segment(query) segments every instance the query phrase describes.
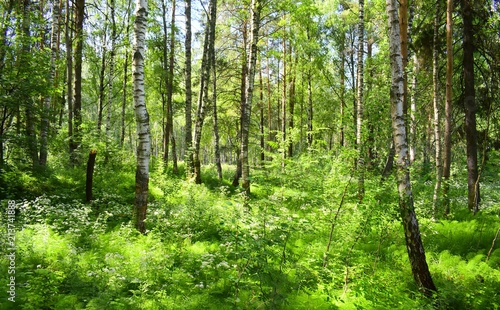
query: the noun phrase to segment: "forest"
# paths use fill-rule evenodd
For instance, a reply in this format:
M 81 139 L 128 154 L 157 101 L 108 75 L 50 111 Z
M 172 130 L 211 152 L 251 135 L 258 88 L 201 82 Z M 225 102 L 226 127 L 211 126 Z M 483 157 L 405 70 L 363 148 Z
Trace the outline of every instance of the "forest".
M 0 271 L 0 309 L 135 309 L 500 309 L 500 5 L 498 0 L 242 0 L 0 0 Z

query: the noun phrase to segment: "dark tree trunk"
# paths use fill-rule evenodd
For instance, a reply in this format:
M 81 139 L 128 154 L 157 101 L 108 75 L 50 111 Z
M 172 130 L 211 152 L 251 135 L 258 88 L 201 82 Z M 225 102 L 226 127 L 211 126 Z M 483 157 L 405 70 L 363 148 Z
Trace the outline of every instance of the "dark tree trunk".
M 241 71 L 240 96 L 240 115 L 239 124 L 237 123 L 236 127 L 238 128 L 237 132 L 238 134 L 238 138 L 237 140 L 240 144 L 238 149 L 241 150 L 241 127 L 243 115 L 243 111 L 246 99 L 245 95 L 247 76 L 248 67 L 247 66 L 247 55 L 246 51 L 247 43 L 247 25 L 245 21 L 242 26 L 242 31 L 243 45 L 242 49 L 243 53 L 243 59 Z M 237 154 L 237 165 L 235 173 L 232 184 L 234 186 L 238 186 L 242 174 L 241 155 L 238 151 Z
M 89 202 L 93 200 L 92 190 L 93 186 L 93 176 L 95 164 L 96 154 L 97 156 L 97 150 L 91 150 L 89 153 L 89 157 L 87 162 L 86 181 L 86 202 Z
M 453 53 L 452 28 L 453 0 L 447 0 L 446 21 L 446 53 L 447 57 L 446 76 L 446 92 L 445 115 L 444 141 L 443 164 L 443 202 L 445 210 L 443 214 L 447 215 L 450 211 L 449 186 L 449 182 L 451 166 L 451 144 L 452 122 L 452 107 L 453 89 L 452 85 L 453 73 Z
M 478 166 L 477 149 L 477 139 L 476 116 L 477 105 L 475 99 L 474 66 L 474 45 L 473 13 L 471 0 L 462 0 L 463 37 L 463 56 L 464 82 L 465 86 L 464 91 L 465 123 L 467 158 L 468 182 L 468 208 L 475 213 L 478 211 L 479 207 L 480 198 Z
M 81 144 L 82 135 L 81 131 L 82 117 L 81 113 L 82 103 L 82 72 L 83 50 L 84 35 L 83 34 L 84 29 L 83 25 L 84 21 L 85 4 L 85 0 L 75 0 L 75 27 L 76 31 L 75 38 L 76 44 L 74 58 L 75 71 L 74 78 L 74 91 L 73 114 L 74 120 L 73 133 L 73 137 L 70 141 L 71 162 L 74 164 L 78 164 L 78 157 L 75 152 Z

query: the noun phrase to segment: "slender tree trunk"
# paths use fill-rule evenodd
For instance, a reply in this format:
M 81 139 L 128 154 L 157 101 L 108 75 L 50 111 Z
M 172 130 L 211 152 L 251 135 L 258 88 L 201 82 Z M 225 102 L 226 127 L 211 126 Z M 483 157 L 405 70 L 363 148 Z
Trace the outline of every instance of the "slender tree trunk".
M 74 75 L 74 91 L 73 114 L 74 119 L 73 134 L 73 138 L 70 142 L 70 152 L 71 162 L 76 165 L 79 161 L 76 154 L 76 150 L 80 147 L 82 138 L 81 128 L 82 120 L 81 110 L 82 106 L 82 69 L 83 55 L 84 29 L 83 25 L 84 21 L 85 5 L 85 0 L 75 0 L 75 27 L 76 31 L 75 36 L 76 43 L 74 57 L 75 72 Z
M 168 131 L 170 135 L 172 151 L 173 172 L 176 174 L 178 173 L 177 161 L 176 150 L 175 138 L 173 134 L 173 106 L 172 102 L 174 87 L 173 88 L 174 76 L 175 54 L 175 27 L 176 1 L 174 0 L 172 2 L 172 14 L 171 25 L 170 44 L 169 67 L 167 85 L 167 107 L 168 111 L 167 116 L 167 121 Z M 168 153 L 168 149 L 167 147 L 166 153 Z
M 213 89 L 212 92 L 213 118 L 214 126 L 214 151 L 216 168 L 217 170 L 218 180 L 221 181 L 223 176 L 222 173 L 221 159 L 220 148 L 220 141 L 218 121 L 217 100 L 217 79 L 216 62 L 215 53 L 214 49 L 211 53 L 212 71 L 213 75 L 212 84 Z
M 248 59 L 248 72 L 246 86 L 246 93 L 245 91 L 246 99 L 242 111 L 241 135 L 242 137 L 241 153 L 242 169 L 242 186 L 246 193 L 250 194 L 250 171 L 248 153 L 249 132 L 251 111 L 253 95 L 255 73 L 256 69 L 257 51 L 258 53 L 257 45 L 259 38 L 260 20 L 260 16 L 262 5 L 261 0 L 252 0 L 251 3 L 250 46 L 250 53 Z
M 101 136 L 103 116 L 104 107 L 105 87 L 105 83 L 106 59 L 107 53 L 106 48 L 107 42 L 106 36 L 107 31 L 105 26 L 103 37 L 102 47 L 101 64 L 99 76 L 99 97 L 98 106 L 97 127 L 97 131 L 99 136 Z
M 452 112 L 453 84 L 452 86 L 453 78 L 453 46 L 452 31 L 453 27 L 452 23 L 453 5 L 453 0 L 447 0 L 446 21 L 446 53 L 447 57 L 446 76 L 446 90 L 445 113 L 444 143 L 443 162 L 443 202 L 445 210 L 445 215 L 448 215 L 450 211 L 449 188 L 449 184 L 451 165 L 451 144 L 452 122 Z
M 67 79 L 66 83 L 67 89 L 68 121 L 68 130 L 69 144 L 70 158 L 71 160 L 73 149 L 74 140 L 73 133 L 73 50 L 72 46 L 73 36 L 73 32 L 72 17 L 73 7 L 70 0 L 66 0 L 65 34 L 66 54 L 66 63 Z
M 294 125 L 295 102 L 296 101 L 295 92 L 296 73 L 293 65 L 292 56 L 293 52 L 292 50 L 292 46 L 290 43 L 289 47 L 290 63 L 290 73 L 289 71 L 290 78 L 289 101 L 289 119 L 288 123 L 290 134 L 292 129 L 293 131 Z M 293 155 L 293 141 L 290 136 L 288 147 L 288 158 L 291 158 Z M 298 58 L 296 58 L 295 63 L 298 63 Z
M 307 125 L 308 131 L 307 135 L 308 145 L 309 149 L 311 149 L 313 144 L 314 137 L 313 132 L 313 100 L 312 95 L 313 97 L 312 82 L 312 75 L 311 68 L 308 68 L 307 79 L 307 86 L 308 110 L 308 120 Z
M 345 109 L 346 105 L 345 100 L 345 67 L 346 63 L 345 56 L 345 36 L 343 33 L 340 46 L 341 53 L 340 58 L 341 56 L 340 73 L 339 71 L 340 77 L 340 133 L 340 144 L 343 148 L 345 145 L 345 130 L 344 126 L 345 118 Z
M 407 86 L 408 82 L 406 69 L 408 62 L 408 14 L 409 0 L 400 0 L 399 13 L 399 20 L 401 43 L 401 53 L 403 68 L 403 87 L 404 91 L 403 102 L 403 108 L 404 116 L 407 117 L 408 103 L 408 95 Z
M 216 2 L 216 0 L 211 0 L 210 4 L 208 20 L 206 28 L 205 37 L 204 50 L 202 60 L 202 76 L 200 82 L 200 90 L 198 102 L 197 116 L 195 126 L 194 152 L 193 156 L 194 162 L 194 168 L 195 182 L 200 185 L 201 181 L 201 171 L 200 148 L 202 129 L 205 117 L 208 101 L 208 87 L 210 82 L 211 58 L 211 54 L 213 51 L 213 47 L 215 35 Z
M 261 147 L 260 158 L 261 164 L 262 166 L 265 160 L 265 140 L 264 119 L 264 96 L 263 81 L 262 70 L 263 69 L 259 70 L 259 88 L 260 98 L 259 102 L 260 112 L 260 120 L 259 124 L 260 130 L 260 149 Z
M 111 44 L 111 49 L 109 52 L 109 64 L 108 80 L 107 82 L 108 86 L 107 111 L 106 124 L 105 131 L 106 135 L 105 139 L 106 143 L 105 162 L 109 161 L 109 144 L 112 138 L 111 126 L 111 122 L 113 101 L 113 82 L 115 71 L 115 64 L 116 42 L 116 38 L 117 34 L 115 16 L 115 0 L 110 0 L 111 31 L 111 38 L 110 36 Z
M 399 199 L 399 207 L 404 228 L 407 250 L 414 278 L 417 284 L 427 296 L 431 296 L 436 290 L 436 289 L 429 271 L 421 238 L 417 219 L 415 213 L 411 184 L 410 180 L 408 150 L 403 107 L 404 92 L 403 79 L 403 66 L 401 54 L 401 44 L 397 8 L 398 5 L 396 0 L 386 0 L 387 13 L 389 18 L 390 40 L 390 57 L 392 76 L 391 93 L 391 105 L 392 125 L 395 148 L 397 155 L 397 167 Z
M 468 208 L 475 213 L 479 210 L 480 196 L 477 149 L 477 139 L 476 116 L 477 106 L 475 100 L 474 65 L 474 42 L 473 13 L 471 0 L 462 0 L 463 36 L 463 57 L 464 79 L 465 89 L 464 87 L 465 125 L 467 152 L 468 188 Z
M 86 202 L 91 202 L 93 199 L 92 188 L 93 190 L 93 176 L 95 164 L 96 154 L 97 156 L 97 150 L 94 149 L 89 152 L 89 157 L 87 162 L 86 179 Z
M 364 108 L 363 106 L 364 76 L 363 72 L 364 68 L 364 59 L 363 61 L 364 53 L 364 0 L 359 0 L 358 32 L 357 68 L 357 97 L 356 120 L 356 144 L 358 152 L 357 164 L 358 176 L 358 198 L 360 202 L 363 200 L 364 194 L 364 147 L 362 139 L 363 133 L 363 112 Z
M 49 83 L 54 89 L 56 77 L 56 62 L 58 50 L 58 36 L 60 31 L 59 28 L 59 0 L 52 0 L 52 9 L 53 13 L 52 18 L 52 24 L 50 48 L 51 48 L 50 69 Z M 52 105 L 52 95 L 47 95 L 44 99 L 42 114 L 42 118 L 40 134 L 40 155 L 39 162 L 41 166 L 46 166 L 47 162 L 47 157 L 48 153 L 47 149 L 49 129 L 50 127 L 51 103 Z
M 149 121 L 149 117 L 146 105 L 144 83 L 144 60 L 146 55 L 145 50 L 145 39 L 147 27 L 147 0 L 136 0 L 136 5 L 134 31 L 134 37 L 132 69 L 133 81 L 134 103 L 137 127 L 138 142 L 137 149 L 136 183 L 135 190 L 135 219 L 136 227 L 143 235 L 146 231 L 145 222 L 147 210 L 149 177 L 149 164 L 151 148 Z
M 129 56 L 128 41 L 129 40 L 125 39 L 126 44 L 125 45 L 124 67 L 123 84 L 122 108 L 121 115 L 121 127 L 120 146 L 123 147 L 125 138 L 125 129 L 126 107 L 128 98 L 127 97 L 127 90 L 128 76 Z M 131 0 L 128 0 L 127 14 L 126 27 L 125 35 L 127 39 L 130 29 L 130 13 L 129 15 L 131 4 Z
M 434 121 L 434 131 L 435 153 L 436 183 L 435 184 L 433 198 L 433 218 L 436 218 L 438 206 L 439 194 L 441 186 L 442 176 L 441 140 L 440 119 L 439 94 L 438 63 L 438 52 L 439 20 L 439 5 L 436 4 L 435 18 L 434 23 L 434 32 L 433 55 L 433 99 Z
M 162 0 L 161 3 L 162 11 L 161 15 L 163 24 L 163 56 L 162 60 L 163 66 L 163 70 L 166 88 L 166 92 L 168 93 L 170 84 L 169 82 L 170 78 L 169 70 L 167 62 L 168 56 L 168 37 L 167 14 L 167 10 L 166 5 L 164 0 Z M 169 146 L 170 140 L 170 136 L 169 109 L 166 98 L 165 99 L 165 94 L 161 86 L 162 84 L 160 80 L 160 86 L 162 95 L 163 111 L 163 161 L 166 169 L 168 165 Z M 175 11 L 174 7 L 172 11 Z
M 192 140 L 192 95 L 191 64 L 192 58 L 191 43 L 192 39 L 191 20 L 191 0 L 185 0 L 185 13 L 186 23 L 185 46 L 185 119 L 185 146 L 186 150 L 185 155 L 187 177 L 190 178 L 193 173 L 193 163 Z
M 242 57 L 241 79 L 240 88 L 240 115 L 239 126 L 237 122 L 236 126 L 238 135 L 238 140 L 240 144 L 237 153 L 237 164 L 235 174 L 233 178 L 232 185 L 237 187 L 242 174 L 241 151 L 241 125 L 243 121 L 243 111 L 245 103 L 246 97 L 245 93 L 246 91 L 246 87 L 248 71 L 247 62 L 247 32 L 247 23 L 248 22 L 244 21 L 242 27 L 242 52 L 243 50 Z
M 419 71 L 419 62 L 416 53 L 413 56 L 414 67 L 411 87 L 410 110 L 411 111 L 410 118 L 410 146 L 409 150 L 410 158 L 410 163 L 414 162 L 416 158 L 417 144 L 417 124 L 416 117 L 417 109 L 416 111 L 417 91 L 417 84 L 418 78 L 417 78 Z
M 33 168 L 39 164 L 39 160 L 37 146 L 37 139 L 35 127 L 34 100 L 30 95 L 27 77 L 29 76 L 30 64 L 29 58 L 31 53 L 31 31 L 30 27 L 31 23 L 31 7 L 32 3 L 31 0 L 23 0 L 22 4 L 21 43 L 20 57 L 18 59 L 19 63 L 18 65 L 22 73 L 21 73 L 23 81 L 20 86 L 20 96 L 22 99 L 25 110 L 25 116 L 26 128 L 25 126 L 27 141 L 27 150 L 31 160 Z
M 282 120 L 281 126 L 282 136 L 282 145 L 281 149 L 283 150 L 282 156 L 283 160 L 286 158 L 287 138 L 287 99 L 287 51 L 286 38 L 286 34 L 284 34 L 282 45 L 283 49 L 283 66 L 282 85 L 283 83 L 282 92 L 282 100 L 281 104 Z M 284 166 L 284 160 L 283 163 Z

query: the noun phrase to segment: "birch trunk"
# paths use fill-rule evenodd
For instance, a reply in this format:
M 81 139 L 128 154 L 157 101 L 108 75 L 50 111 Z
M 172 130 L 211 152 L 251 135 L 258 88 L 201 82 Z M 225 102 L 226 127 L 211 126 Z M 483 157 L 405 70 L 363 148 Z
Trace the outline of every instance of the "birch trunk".
M 434 117 L 433 121 L 434 129 L 435 155 L 436 183 L 435 184 L 433 198 L 433 218 L 436 218 L 438 206 L 439 194 L 441 186 L 442 176 L 441 140 L 440 119 L 439 94 L 438 65 L 438 40 L 439 30 L 439 5 L 436 5 L 434 24 L 434 32 L 433 55 L 433 105 Z
M 199 184 L 202 182 L 201 177 L 200 145 L 201 141 L 202 130 L 206 113 L 208 101 L 208 86 L 210 82 L 210 74 L 211 64 L 210 60 L 211 56 L 211 45 L 215 44 L 211 41 L 212 35 L 211 33 L 215 31 L 215 20 L 212 20 L 212 16 L 216 9 L 216 0 L 211 0 L 209 10 L 210 14 L 207 18 L 208 22 L 206 27 L 204 47 L 202 61 L 202 72 L 200 82 L 200 90 L 198 100 L 198 104 L 197 115 L 195 125 L 194 151 L 193 155 L 194 167 L 194 175 L 195 183 Z
M 106 146 L 105 159 L 107 162 L 109 155 L 109 144 L 111 137 L 111 117 L 112 113 L 113 93 L 113 82 L 115 67 L 116 38 L 116 32 L 115 9 L 115 0 L 110 0 L 111 31 L 111 49 L 109 52 L 109 59 L 108 86 L 108 97 L 106 123 L 105 131 L 106 135 Z
M 242 172 L 242 186 L 246 193 L 250 194 L 250 171 L 248 153 L 249 132 L 251 111 L 253 97 L 254 81 L 256 68 L 257 52 L 258 52 L 257 45 L 259 38 L 261 4 L 261 0 L 252 0 L 251 5 L 250 45 L 250 53 L 248 59 L 248 71 L 245 96 L 246 96 L 245 103 L 242 109 L 242 116 L 241 131 L 242 139 L 241 150 Z
M 70 5 L 71 1 L 70 0 L 66 0 L 65 34 L 66 56 L 67 86 L 66 84 L 67 92 L 68 118 L 68 128 L 69 146 L 70 156 L 71 158 L 73 139 L 73 59 L 72 54 L 73 28 L 71 24 L 71 17 L 73 9 L 72 5 Z
M 404 87 L 403 83 L 404 77 L 401 50 L 400 32 L 398 20 L 397 8 L 398 4 L 397 0 L 386 0 L 386 7 L 389 20 L 390 38 L 390 58 L 392 75 L 390 96 L 391 98 L 391 110 L 393 134 L 396 153 L 397 175 L 399 198 L 399 207 L 405 234 L 405 239 L 409 258 L 414 278 L 417 284 L 426 295 L 431 296 L 436 290 L 429 271 L 421 238 L 417 219 L 415 214 L 412 190 L 410 180 L 408 150 L 403 106 L 404 94 Z
M 186 163 L 186 173 L 188 178 L 190 178 L 193 172 L 192 168 L 193 166 L 192 139 L 192 95 L 191 64 L 192 55 L 191 46 L 192 37 L 191 24 L 191 0 L 185 0 L 185 13 L 186 23 L 185 46 L 185 99 L 185 143 L 186 153 L 185 157 Z
M 134 104 L 136 119 L 138 140 L 137 147 L 136 181 L 135 192 L 135 215 L 136 227 L 141 233 L 145 233 L 146 229 L 144 221 L 146 217 L 148 197 L 149 169 L 149 164 L 151 148 L 149 121 L 149 117 L 146 105 L 145 97 L 144 80 L 145 39 L 147 24 L 147 0 L 136 0 L 136 5 L 134 31 L 133 57 L 132 66 L 133 84 Z

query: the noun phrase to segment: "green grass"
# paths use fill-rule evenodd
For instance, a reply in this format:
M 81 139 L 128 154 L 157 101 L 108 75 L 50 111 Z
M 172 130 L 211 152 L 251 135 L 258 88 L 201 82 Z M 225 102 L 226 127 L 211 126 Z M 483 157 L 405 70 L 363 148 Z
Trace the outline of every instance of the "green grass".
M 286 162 L 284 170 L 278 161 L 253 171 L 253 192 L 249 200 L 240 189 L 230 186 L 235 167 L 224 166 L 224 180 L 219 182 L 214 166 L 204 167 L 202 186 L 185 181 L 183 163 L 177 176 L 157 162 L 152 167 L 146 236 L 138 234 L 130 223 L 133 204 L 134 171 L 130 168 L 110 167 L 101 162 L 96 168 L 94 202 L 84 204 L 84 173 L 77 169 L 54 169 L 39 175 L 11 169 L 8 175 L 14 181 L 1 201 L 5 209 L 8 199 L 16 199 L 17 212 L 16 219 L 16 305 L 7 301 L 4 293 L 0 300 L 1 309 L 433 309 L 498 309 L 500 305 L 500 240 L 492 247 L 493 237 L 500 226 L 498 190 L 500 186 L 495 178 L 486 178 L 483 187 L 484 210 L 474 216 L 461 205 L 463 192 L 459 181 L 454 184 L 451 216 L 432 221 L 428 207 L 433 188 L 432 182 L 418 182 L 426 176 L 414 176 L 416 205 L 430 269 L 439 292 L 435 299 L 430 300 L 420 295 L 412 277 L 397 211 L 397 194 L 393 178 L 381 185 L 379 176 L 367 174 L 365 203 L 357 204 L 357 185 L 345 164 L 346 158 L 333 159 L 328 156 L 317 158 L 305 157 Z M 334 218 L 334 227 L 326 268 L 322 265 Z M 7 275 L 9 260 L 3 255 L 0 260 L 2 274 Z M 4 215 L 0 229 L 5 235 L 7 226 Z M 7 287 L 9 279 L 3 275 L 0 285 Z M 4 174 L 1 186 L 8 186 Z M 339 205 L 345 191 L 344 204 Z

